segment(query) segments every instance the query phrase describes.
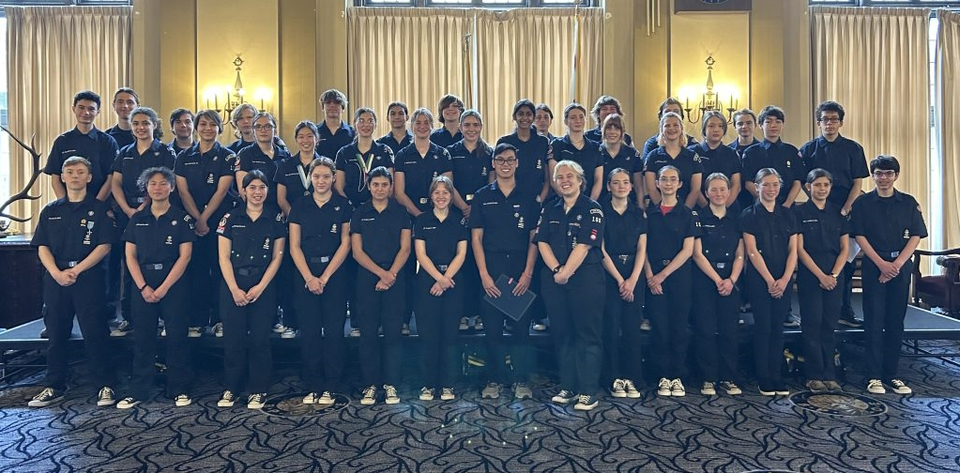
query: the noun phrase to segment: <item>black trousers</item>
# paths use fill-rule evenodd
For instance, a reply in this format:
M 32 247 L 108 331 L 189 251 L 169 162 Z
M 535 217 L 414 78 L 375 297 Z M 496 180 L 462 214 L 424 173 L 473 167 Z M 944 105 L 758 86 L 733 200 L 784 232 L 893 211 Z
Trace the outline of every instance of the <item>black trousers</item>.
M 61 286 L 45 271 L 43 278 L 43 298 L 46 309 L 44 321 L 48 336 L 46 385 L 57 390 L 65 389 L 69 361 L 68 344 L 72 331 L 75 314 L 80 326 L 86 353 L 89 374 L 95 387 L 114 386 L 114 372 L 109 353 L 109 333 L 107 321 L 103 316 L 105 303 L 104 298 L 105 274 L 100 266 L 81 273 L 74 284 L 66 287 Z
M 741 297 L 736 285 L 729 296 L 722 296 L 718 293 L 714 282 L 697 269 L 693 277 L 693 312 L 694 344 L 697 364 L 704 381 L 737 381 L 738 376 L 737 363 L 739 352 L 739 308 Z M 728 271 L 719 275 L 729 276 Z
M 822 289 L 816 276 L 805 267 L 800 267 L 797 275 L 798 297 L 802 319 L 801 332 L 806 377 L 810 380 L 836 380 L 834 365 L 834 355 L 836 347 L 835 334 L 838 324 L 843 294 L 842 284 L 838 281 L 837 287 L 829 291 Z
M 298 273 L 293 304 L 299 316 L 302 371 L 301 376 L 306 389 L 311 392 L 343 392 L 342 375 L 346 349 L 344 337 L 344 325 L 346 317 L 346 307 L 347 289 L 345 276 L 339 267 L 327 283 L 322 294 L 316 295 L 305 288 L 303 279 Z M 312 274 L 321 275 L 329 263 L 310 264 Z
M 618 286 L 612 276 L 606 274 L 606 297 L 604 305 L 603 336 L 603 362 L 600 379 L 609 386 L 616 379 L 629 379 L 638 384 L 642 382 L 642 369 L 641 364 L 642 356 L 640 339 L 641 335 L 640 324 L 642 319 L 643 303 L 645 292 L 645 280 L 642 275 L 635 288 L 633 302 L 624 301 L 620 296 Z M 627 278 L 632 274 L 634 259 L 623 260 L 614 257 L 614 264 L 622 277 Z
M 378 291 L 374 288 L 380 277 L 361 267 L 357 269 L 356 302 L 357 309 L 354 322 L 361 332 L 359 344 L 360 348 L 360 362 L 363 386 L 388 384 L 396 386 L 400 381 L 402 374 L 403 358 L 401 327 L 406 320 L 407 273 L 401 269 L 394 285 L 386 291 Z M 382 326 L 383 332 L 382 348 L 378 331 Z
M 270 340 L 271 330 L 277 307 L 275 285 L 272 281 L 256 301 L 243 307 L 237 307 L 226 284 L 221 285 L 220 301 L 223 329 L 225 387 L 237 394 L 243 390 L 244 378 L 248 378 L 248 387 L 250 392 L 255 393 L 267 392 L 271 384 L 272 354 Z M 235 269 L 235 276 L 238 286 L 245 291 L 259 283 L 263 275 L 263 271 L 248 275 L 238 275 Z
M 506 385 L 526 381 L 532 371 L 533 352 L 529 338 L 529 329 L 532 306 L 519 321 L 509 320 L 515 327 L 510 337 L 504 337 L 503 323 L 508 318 L 504 313 L 485 301 L 480 301 L 480 313 L 484 321 L 484 339 L 487 349 L 486 365 L 488 374 L 488 380 Z M 488 273 L 495 281 L 501 275 L 518 279 L 524 271 L 526 262 L 526 252 L 518 252 L 502 253 L 486 252 L 485 257 Z M 510 355 L 512 371 L 505 365 L 505 358 Z M 479 291 L 485 295 L 481 285 Z
M 601 264 L 583 264 L 564 286 L 556 284 L 551 270 L 545 269 L 542 275 L 542 294 L 551 322 L 555 346 L 561 388 L 587 395 L 595 395 L 599 389 L 600 372 L 603 355 L 602 339 L 605 290 L 605 281 Z
M 171 397 L 188 392 L 192 373 L 190 349 L 187 335 L 189 318 L 187 306 L 188 289 L 182 277 L 158 303 L 147 303 L 140 292 L 131 295 L 131 315 L 138 329 L 133 332 L 134 342 L 131 384 L 129 388 L 130 396 L 140 400 L 148 399 L 155 375 L 154 363 L 156 359 L 158 344 L 157 331 L 149 327 L 157 327 L 159 318 L 164 319 L 167 335 L 165 340 L 166 346 L 166 394 Z M 147 285 L 153 288 L 159 287 L 169 273 L 171 267 L 166 267 L 162 270 L 143 269 L 143 275 Z
M 651 320 L 654 337 L 654 347 L 658 355 L 659 376 L 669 378 L 681 378 L 687 375 L 687 357 L 690 339 L 690 315 L 692 304 L 692 272 L 691 265 L 688 261 L 667 278 L 662 285 L 663 295 L 654 295 L 648 288 L 646 301 L 647 313 Z M 662 266 L 654 270 L 654 274 L 662 270 Z
M 782 323 L 786 316 L 790 302 L 786 294 L 779 299 L 770 297 L 766 282 L 752 267 L 748 267 L 744 276 L 748 290 L 754 318 L 753 338 L 755 371 L 760 386 L 767 388 L 776 387 L 783 383 L 781 366 L 784 340 Z
M 127 265 L 125 254 L 125 243 L 118 238 L 117 242 L 111 247 L 111 252 L 107 259 L 110 266 L 109 271 L 114 271 L 117 273 L 109 275 L 109 287 L 113 288 L 116 283 L 117 296 L 122 318 L 132 324 L 136 323 L 132 320 L 131 313 L 131 300 L 132 293 L 135 289 Z M 122 234 L 128 225 L 130 219 L 123 211 L 118 208 L 115 212 L 117 228 L 121 230 L 118 233 Z M 114 264 L 119 262 L 119 267 Z
M 220 321 L 219 310 L 219 297 L 211 297 L 212 294 L 219 294 L 219 287 L 223 282 L 218 260 L 217 235 L 215 231 L 211 231 L 206 235 L 198 238 L 194 241 L 192 256 L 187 269 L 187 276 L 189 283 L 188 293 L 190 302 L 189 315 L 189 326 L 196 327 L 201 327 L 214 324 Z
M 864 327 L 866 338 L 866 366 L 863 374 L 869 379 L 888 379 L 895 378 L 897 374 L 904 329 L 904 320 L 908 303 L 910 279 L 913 269 L 913 263 L 910 259 L 902 266 L 897 277 L 883 284 L 879 283 L 880 271 L 868 258 L 864 258 L 862 265 L 864 312 Z
M 299 326 L 299 319 L 294 296 L 296 290 L 295 286 L 302 280 L 289 252 L 285 252 L 283 258 L 281 266 L 277 276 L 277 305 L 283 310 L 283 320 L 282 322 L 284 326 L 296 330 Z M 301 288 L 303 284 L 299 284 Z
M 439 296 L 433 296 L 429 292 L 435 281 L 427 272 L 421 269 L 417 279 L 417 291 L 418 299 L 416 303 L 417 326 L 421 351 L 421 377 L 423 386 L 439 388 L 452 386 L 456 377 L 455 364 L 456 357 L 455 352 L 459 320 L 463 313 L 465 288 L 459 273 L 455 279 L 455 286 L 445 291 Z

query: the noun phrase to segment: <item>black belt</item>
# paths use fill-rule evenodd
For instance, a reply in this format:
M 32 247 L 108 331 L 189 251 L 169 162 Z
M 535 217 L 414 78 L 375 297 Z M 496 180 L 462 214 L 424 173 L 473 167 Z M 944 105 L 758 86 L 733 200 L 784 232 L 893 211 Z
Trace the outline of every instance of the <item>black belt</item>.
M 259 267 L 247 267 L 241 268 L 236 269 L 236 274 L 242 276 L 254 276 L 263 273 L 265 270 L 265 268 Z
M 892 259 L 894 259 L 900 256 L 901 252 L 899 251 L 895 251 L 891 252 L 878 252 L 878 255 L 882 257 L 882 258 L 886 258 L 888 257 Z
M 313 256 L 308 258 L 308 262 L 311 264 L 321 264 L 328 263 L 331 261 L 332 257 L 330 256 Z
M 169 263 L 151 263 L 147 264 L 140 264 L 140 268 L 143 270 L 154 271 L 160 271 L 171 266 Z

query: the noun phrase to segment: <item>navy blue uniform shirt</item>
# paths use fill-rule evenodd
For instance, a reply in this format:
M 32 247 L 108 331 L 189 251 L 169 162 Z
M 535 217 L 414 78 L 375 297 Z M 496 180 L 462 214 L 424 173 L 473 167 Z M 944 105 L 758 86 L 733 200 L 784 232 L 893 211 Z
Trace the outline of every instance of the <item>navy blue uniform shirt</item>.
M 392 170 L 394 166 L 394 154 L 390 147 L 384 144 L 375 142 L 366 153 L 360 153 L 357 142 L 354 142 L 342 148 L 337 154 L 335 164 L 338 171 L 343 171 L 345 175 L 344 183 L 344 191 L 352 206 L 356 208 L 370 199 L 370 192 L 367 186 L 367 176 L 370 170 L 382 166 Z
M 380 138 L 375 142 L 388 146 L 395 156 L 399 151 L 407 146 L 412 142 L 413 136 L 408 130 L 405 136 L 401 141 L 397 141 L 391 132 L 389 132 Z
M 658 140 L 659 134 L 655 134 L 646 141 L 644 145 L 643 149 L 641 153 L 641 157 L 646 160 L 649 153 L 655 150 L 659 147 Z M 697 140 L 691 135 L 686 135 L 687 141 L 686 146 L 688 147 L 698 144 Z
M 340 247 L 344 224 L 349 224 L 353 211 L 349 203 L 345 197 L 333 192 L 330 200 L 320 207 L 312 197 L 300 199 L 293 205 L 287 222 L 300 225 L 300 247 L 308 263 L 326 263 Z
M 743 153 L 749 147 L 760 143 L 759 139 L 753 138 L 752 142 L 746 145 L 739 144 L 739 139 L 736 139 L 729 143 L 727 146 L 735 151 L 742 161 Z
M 469 236 L 462 213 L 458 209 L 451 207 L 447 217 L 441 222 L 432 210 L 423 213 L 415 219 L 413 231 L 413 239 L 424 241 L 427 255 L 435 265 L 449 265 L 456 256 L 458 243 L 467 240 Z M 446 270 L 438 268 L 442 273 Z
M 316 124 L 319 134 L 316 150 L 319 155 L 327 157 L 333 161 L 336 157 L 337 153 L 340 149 L 354 141 L 356 134 L 354 129 L 344 121 L 341 121 L 340 127 L 332 133 L 323 120 Z
M 854 236 L 864 236 L 876 252 L 886 261 L 894 261 L 912 236 L 923 238 L 928 236 L 926 227 L 919 204 L 914 197 L 896 190 L 892 197 L 881 197 L 875 190 L 859 197 L 854 203 L 851 215 Z
M 276 180 L 277 185 L 283 185 L 286 190 L 286 200 L 292 207 L 294 203 L 302 198 L 310 195 L 313 191 L 308 169 L 310 165 L 305 166 L 301 163 L 299 154 L 291 156 L 279 162 L 277 171 Z M 314 153 L 311 162 L 315 159 L 320 158 L 318 154 Z
M 255 169 L 261 171 L 267 177 L 269 190 L 264 205 L 277 207 L 277 199 L 276 184 L 280 162 L 289 158 L 289 155 L 279 147 L 274 144 L 274 155 L 272 159 L 263 152 L 258 145 L 252 145 L 244 148 L 238 153 L 234 172 L 241 171 L 249 172 Z
M 785 270 L 789 251 L 789 238 L 800 232 L 793 212 L 779 204 L 775 205 L 773 212 L 767 211 L 762 202 L 758 201 L 744 209 L 741 215 L 741 228 L 744 233 L 753 235 L 756 240 L 756 246 L 761 255 L 768 270 L 774 278 L 780 278 Z
M 114 162 L 119 154 L 119 148 L 116 141 L 109 135 L 94 128 L 87 134 L 82 133 L 75 128 L 56 137 L 43 171 L 47 175 L 57 176 L 61 175 L 63 163 L 70 157 L 79 156 L 89 160 L 92 166 L 91 170 L 92 180 L 87 186 L 87 192 L 95 197 L 109 177 Z
M 704 174 L 700 161 L 699 155 L 695 152 L 688 148 L 682 148 L 676 157 L 671 157 L 663 147 L 659 147 L 645 156 L 644 163 L 644 173 L 653 173 L 655 181 L 660 169 L 668 165 L 676 167 L 679 171 L 679 177 L 683 184 L 677 191 L 678 200 L 682 206 L 691 191 L 693 174 Z
M 363 204 L 354 211 L 350 224 L 351 234 L 361 234 L 363 242 L 362 249 L 371 259 L 375 263 L 382 266 L 392 264 L 400 250 L 400 239 L 402 230 L 412 230 L 412 223 L 409 215 L 405 208 L 390 198 L 386 207 L 383 211 L 378 211 L 374 206 L 372 200 Z
M 604 143 L 602 132 L 599 126 L 588 130 L 584 133 L 586 138 L 600 143 Z M 623 144 L 633 147 L 633 140 L 631 136 L 627 133 L 623 133 Z
M 603 158 L 600 152 L 600 147 L 599 143 L 585 138 L 583 147 L 578 149 L 571 143 L 569 135 L 566 135 L 553 141 L 552 145 L 553 151 L 552 159 L 558 162 L 565 160 L 570 160 L 576 162 L 583 168 L 585 184 L 584 192 L 588 198 L 594 185 L 596 167 L 603 167 Z
M 634 174 L 643 172 L 643 163 L 635 149 L 627 145 L 622 144 L 619 151 L 616 156 L 611 156 L 608 149 L 604 146 L 600 146 L 601 157 L 603 164 L 603 183 L 599 201 L 603 201 L 609 198 L 610 194 L 605 183 L 609 180 L 609 175 L 614 169 L 621 168 L 625 170 L 629 173 L 632 182 Z M 631 193 L 628 199 L 635 201 L 635 188 Z
M 111 167 L 112 172 L 122 173 L 122 188 L 128 206 L 136 208 L 146 200 L 144 191 L 139 188 L 138 181 L 143 171 L 150 168 L 161 167 L 173 171 L 175 167 L 176 157 L 171 149 L 160 141 L 155 139 L 143 154 L 138 153 L 136 142 L 123 148 Z M 173 203 L 178 206 L 179 199 Z
M 706 142 L 702 142 L 689 148 L 699 156 L 702 173 L 702 189 L 705 193 L 707 185 L 707 177 L 713 173 L 721 173 L 731 180 L 734 174 L 741 174 L 741 165 L 739 157 L 733 149 L 721 144 L 716 148 L 711 150 Z
M 606 253 L 616 260 L 621 255 L 630 255 L 635 256 L 637 251 L 637 244 L 640 236 L 647 233 L 647 223 L 642 210 L 632 201 L 628 199 L 626 208 L 623 214 L 618 213 L 613 207 L 610 197 L 601 201 L 605 219 L 604 240 Z
M 217 228 L 217 233 L 224 238 L 231 240 L 231 253 L 230 258 L 235 275 L 238 269 L 254 268 L 264 271 L 273 259 L 273 251 L 278 239 L 287 237 L 287 229 L 282 213 L 278 208 L 265 205 L 260 216 L 253 221 L 247 213 L 245 205 L 229 211 L 221 220 Z
M 545 136 L 538 135 L 535 128 L 531 127 L 530 132 L 530 138 L 526 141 L 521 140 L 516 132 L 502 137 L 497 140 L 497 144 L 504 143 L 510 144 L 517 148 L 517 157 L 518 161 L 515 178 L 518 188 L 522 189 L 523 193 L 535 199 L 542 191 L 545 180 L 545 169 L 547 169 L 549 159 L 552 159 L 552 146 Z
M 841 238 L 847 238 L 851 230 L 850 223 L 845 217 L 841 216 L 839 207 L 827 201 L 824 209 L 820 209 L 811 201 L 807 201 L 795 207 L 794 212 L 798 221 L 800 233 L 803 237 L 803 247 L 822 271 L 828 274 L 832 272 L 832 268 L 841 249 Z
M 671 210 L 664 215 L 660 204 L 651 203 L 647 210 L 647 258 L 654 274 L 659 273 L 683 248 L 684 240 L 689 237 L 696 237 L 699 233 L 697 219 L 692 210 L 679 202 Z M 685 264 L 690 264 L 688 260 Z
M 122 149 L 124 147 L 134 143 L 136 139 L 132 132 L 132 129 L 122 130 L 117 124 L 105 131 L 117 142 L 118 147 Z
M 224 177 L 234 177 L 234 170 L 236 155 L 233 151 L 215 141 L 213 147 L 205 153 L 200 152 L 198 143 L 177 155 L 174 171 L 176 175 L 184 178 L 187 182 L 187 187 L 198 209 L 202 213 L 216 192 L 220 179 Z M 232 193 L 228 192 L 215 215 L 218 216 L 210 222 L 218 220 L 220 214 L 233 207 L 235 201 Z M 235 192 L 233 185 L 230 190 Z
M 51 251 L 60 270 L 70 268 L 69 262 L 79 262 L 86 258 L 98 245 L 111 243 L 116 237 L 115 221 L 108 216 L 109 207 L 106 203 L 96 200 L 94 196 L 88 193 L 86 199 L 80 202 L 70 202 L 65 198 L 52 201 L 42 209 L 31 243 L 33 247 L 45 246 Z
M 541 209 L 529 192 L 524 194 L 518 186 L 506 197 L 496 181 L 477 191 L 472 202 L 469 223 L 471 228 L 483 229 L 482 245 L 485 252 L 502 253 L 513 253 L 526 252 L 530 244 L 530 232 L 535 229 Z
M 473 199 L 477 191 L 489 183 L 489 174 L 492 170 L 493 149 L 483 141 L 479 141 L 473 151 L 468 151 L 462 140 L 446 148 L 451 157 L 454 184 L 464 200 L 469 204 Z
M 440 128 L 433 130 L 429 138 L 431 142 L 441 147 L 446 148 L 464 139 L 462 133 L 459 129 L 452 136 L 442 125 Z
M 122 241 L 136 244 L 137 262 L 142 265 L 162 263 L 165 271 L 168 263 L 172 265 L 179 257 L 179 244 L 193 242 L 196 238 L 194 231 L 194 220 L 184 210 L 172 205 L 166 213 L 155 218 L 148 206 L 133 215 L 122 236 Z
M 534 241 L 548 243 L 560 265 L 564 265 L 568 259 L 573 249 L 579 244 L 587 244 L 590 248 L 582 264 L 599 264 L 603 258 L 601 248 L 604 236 L 604 214 L 599 204 L 580 192 L 578 199 L 568 211 L 564 211 L 564 199 L 560 198 L 554 200 L 543 208 Z
M 827 200 L 837 206 L 838 210 L 843 207 L 852 188 L 854 179 L 870 177 L 866 158 L 862 146 L 858 143 L 839 135 L 832 143 L 821 136 L 804 144 L 799 150 L 804 166 L 805 174 L 816 168 L 821 168 L 830 172 L 833 179 L 833 184 Z
M 758 172 L 764 168 L 773 168 L 779 173 L 783 182 L 780 193 L 777 198 L 777 204 L 783 204 L 792 186 L 795 181 L 805 182 L 804 166 L 799 156 L 799 152 L 796 147 L 781 140 L 774 142 L 764 140 L 760 143 L 750 147 L 744 152 L 742 160 L 743 192 L 747 197 L 741 202 L 745 208 L 752 203 L 753 197 L 746 189 L 746 182 L 753 182 Z
M 725 279 L 730 276 L 738 245 L 742 237 L 741 229 L 739 223 L 739 215 L 733 214 L 731 208 L 727 208 L 727 212 L 722 218 L 715 215 L 709 205 L 698 209 L 696 213 L 700 224 L 700 232 L 697 238 L 701 239 L 701 248 L 702 252 L 718 274 Z
M 421 157 L 420 152 L 416 149 L 416 145 L 412 144 L 403 149 L 395 158 L 394 166 L 396 171 L 404 173 L 405 194 L 419 210 L 424 211 L 430 208 L 429 191 L 433 178 L 448 172 L 452 172 L 452 160 L 447 150 L 431 143 L 426 155 Z

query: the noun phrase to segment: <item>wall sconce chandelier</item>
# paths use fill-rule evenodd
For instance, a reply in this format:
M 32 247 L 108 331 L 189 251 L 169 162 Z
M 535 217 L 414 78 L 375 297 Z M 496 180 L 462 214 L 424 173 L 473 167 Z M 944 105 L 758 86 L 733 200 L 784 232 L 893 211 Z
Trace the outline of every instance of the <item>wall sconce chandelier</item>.
M 701 95 L 700 102 L 695 104 L 695 108 L 690 106 L 690 96 L 684 97 L 684 109 L 687 120 L 691 123 L 698 123 L 708 111 L 717 111 L 722 114 L 726 113 L 728 123 L 732 123 L 732 115 L 738 110 L 739 100 L 734 89 L 732 89 L 726 94 L 727 101 L 723 102 L 720 91 L 715 91 L 714 83 L 712 75 L 714 65 L 716 61 L 710 54 L 705 61 L 707 68 L 706 90 Z
M 235 67 L 236 74 L 233 85 L 219 88 L 215 86 L 210 88 L 204 93 L 205 107 L 215 111 L 223 116 L 224 122 L 228 122 L 231 114 L 234 110 L 243 104 L 248 103 L 247 98 L 247 92 L 243 84 L 241 74 L 244 61 L 238 54 L 232 62 Z M 255 91 L 254 100 L 259 102 L 259 111 L 262 112 L 268 111 L 265 106 L 272 96 L 270 89 L 266 87 L 260 87 Z M 221 96 L 223 97 L 221 109 Z

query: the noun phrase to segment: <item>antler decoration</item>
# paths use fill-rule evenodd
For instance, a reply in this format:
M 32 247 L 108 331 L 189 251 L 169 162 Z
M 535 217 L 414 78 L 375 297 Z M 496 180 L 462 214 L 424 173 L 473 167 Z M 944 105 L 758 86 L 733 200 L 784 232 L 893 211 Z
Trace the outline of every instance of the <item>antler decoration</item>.
M 35 149 L 35 141 L 36 135 L 31 136 L 31 144 L 27 145 L 4 126 L 0 126 L 0 129 L 9 134 L 12 139 L 29 153 L 32 157 L 32 176 L 23 188 L 4 202 L 0 207 L 0 217 L 4 217 L 17 222 L 23 223 L 28 221 L 33 217 L 20 217 L 9 214 L 4 211 L 15 202 L 22 200 L 37 200 L 42 197 L 39 195 L 30 195 L 30 190 L 34 185 L 38 179 L 41 173 L 40 160 L 41 162 L 41 154 Z

